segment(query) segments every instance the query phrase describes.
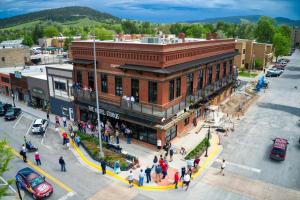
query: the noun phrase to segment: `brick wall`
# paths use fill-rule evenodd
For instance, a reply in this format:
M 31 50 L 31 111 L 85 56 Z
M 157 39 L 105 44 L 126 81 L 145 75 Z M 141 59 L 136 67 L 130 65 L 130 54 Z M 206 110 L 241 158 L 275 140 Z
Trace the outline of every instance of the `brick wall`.
M 30 56 L 29 53 L 29 49 L 27 48 L 0 48 L 0 67 L 7 67 L 22 66 L 26 64 L 24 63 L 28 61 Z

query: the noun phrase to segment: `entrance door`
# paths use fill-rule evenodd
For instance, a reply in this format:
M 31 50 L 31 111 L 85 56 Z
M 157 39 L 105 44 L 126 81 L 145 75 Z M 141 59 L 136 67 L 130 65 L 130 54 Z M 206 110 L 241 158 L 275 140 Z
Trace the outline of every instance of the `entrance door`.
M 139 80 L 137 79 L 131 79 L 131 95 L 134 97 L 135 101 L 135 102 L 139 102 Z

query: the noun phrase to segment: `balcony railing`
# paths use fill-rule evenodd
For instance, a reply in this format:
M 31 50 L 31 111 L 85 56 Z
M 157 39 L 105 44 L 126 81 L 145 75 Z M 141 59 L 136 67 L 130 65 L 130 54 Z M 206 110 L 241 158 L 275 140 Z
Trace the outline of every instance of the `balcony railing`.
M 84 90 L 78 89 L 73 89 L 72 92 L 74 96 L 76 99 L 77 100 L 81 102 L 86 102 L 91 103 L 91 102 L 95 103 L 96 101 L 96 96 L 95 91 Z

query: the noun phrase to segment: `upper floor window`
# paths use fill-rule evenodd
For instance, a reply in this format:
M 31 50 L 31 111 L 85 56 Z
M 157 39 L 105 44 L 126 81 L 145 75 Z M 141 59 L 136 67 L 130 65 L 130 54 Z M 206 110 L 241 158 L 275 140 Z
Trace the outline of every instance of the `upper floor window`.
M 221 77 L 225 77 L 226 75 L 227 66 L 227 62 L 223 62 L 223 76 Z
M 107 93 L 108 91 L 107 75 L 108 74 L 105 74 L 101 73 L 101 90 L 103 93 Z
M 5 62 L 5 57 L 2 57 L 2 61 Z
M 54 86 L 56 90 L 66 91 L 67 90 L 66 87 L 66 83 L 57 81 L 54 81 Z
M 207 69 L 207 84 L 211 84 L 212 82 L 212 66 L 209 66 Z
M 137 79 L 131 79 L 131 96 L 133 96 L 135 101 L 135 102 L 139 102 L 139 80 Z
M 243 49 L 243 54 L 245 54 L 246 50 L 247 49 Z
M 169 101 L 172 101 L 174 98 L 174 80 L 170 80 L 169 83 Z
M 88 72 L 88 87 L 94 89 L 94 72 Z
M 203 72 L 201 68 L 198 72 L 198 85 L 197 83 L 198 90 L 202 89 L 203 83 Z
M 229 62 L 229 74 L 232 74 L 233 68 L 233 61 L 231 59 Z
M 220 80 L 219 79 L 220 73 L 220 64 L 217 64 L 216 67 L 216 81 Z
M 189 73 L 188 75 L 187 73 L 187 84 L 186 82 L 187 86 L 187 95 L 191 95 L 193 92 L 193 73 Z
M 118 76 L 115 76 L 115 95 L 118 96 L 122 96 L 123 93 L 122 88 L 122 77 Z
M 76 70 L 76 78 L 78 84 L 79 82 L 82 86 L 82 73 L 79 69 L 77 72 Z
M 179 97 L 181 94 L 181 77 L 177 77 L 179 78 L 176 78 L 176 97 Z
M 157 82 L 149 81 L 148 86 L 148 101 L 151 103 L 157 103 Z

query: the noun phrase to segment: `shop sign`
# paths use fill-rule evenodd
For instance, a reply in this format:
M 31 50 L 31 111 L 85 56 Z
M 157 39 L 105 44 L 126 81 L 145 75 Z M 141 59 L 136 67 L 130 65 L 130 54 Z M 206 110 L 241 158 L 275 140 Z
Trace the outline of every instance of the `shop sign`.
M 109 111 L 105 111 L 105 110 L 99 108 L 99 113 L 102 115 L 104 115 L 112 118 L 119 119 L 119 114 Z M 96 112 L 96 108 L 92 106 L 88 106 L 88 110 L 94 112 Z
M 44 93 L 45 93 L 43 89 L 37 87 L 33 87 L 35 88 L 32 88 L 32 92 L 39 95 L 44 95 Z

